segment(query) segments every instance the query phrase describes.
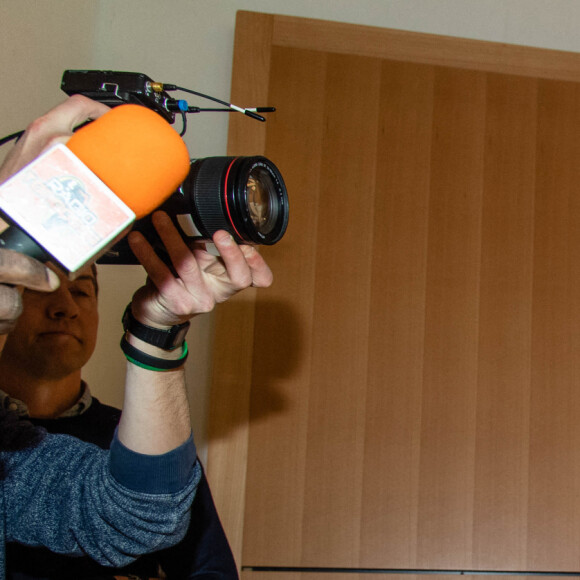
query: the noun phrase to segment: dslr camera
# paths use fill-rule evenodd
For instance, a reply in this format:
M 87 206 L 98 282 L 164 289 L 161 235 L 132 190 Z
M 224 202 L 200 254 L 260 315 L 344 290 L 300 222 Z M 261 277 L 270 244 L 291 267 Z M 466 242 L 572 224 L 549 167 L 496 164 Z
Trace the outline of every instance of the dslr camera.
M 228 231 L 238 243 L 262 245 L 272 245 L 279 241 L 286 231 L 288 220 L 288 198 L 283 178 L 276 166 L 264 156 L 212 157 L 191 160 L 188 177 L 160 208 L 169 215 L 185 241 L 210 241 L 214 233 L 221 229 Z M 187 89 L 155 82 L 146 75 L 138 73 L 96 70 L 65 70 L 60 87 L 67 95 L 81 94 L 112 107 L 126 103 L 138 104 L 147 107 L 161 115 L 169 123 L 174 124 L 177 115 L 182 115 L 184 135 L 186 124 L 186 113 L 194 113 L 206 110 L 225 111 L 236 110 L 263 121 L 263 117 L 256 113 L 261 109 L 243 109 Z M 125 238 L 112 247 L 98 262 L 108 264 L 138 264 Z M 186 91 L 218 102 L 228 107 L 221 109 L 203 109 L 189 106 L 186 101 L 173 98 L 168 91 Z M 163 247 L 148 216 L 135 222 L 133 229 L 142 232 L 159 254 L 164 255 Z

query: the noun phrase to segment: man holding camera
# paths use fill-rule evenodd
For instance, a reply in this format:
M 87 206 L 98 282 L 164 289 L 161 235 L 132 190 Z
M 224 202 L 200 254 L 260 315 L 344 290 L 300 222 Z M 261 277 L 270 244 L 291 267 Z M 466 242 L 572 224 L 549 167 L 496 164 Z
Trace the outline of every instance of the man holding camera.
M 56 552 L 90 556 L 105 565 L 120 566 L 144 552 L 162 549 L 179 541 L 185 532 L 192 499 L 202 471 L 195 459 L 184 379 L 183 364 L 188 351 L 183 337 L 189 318 L 208 310 L 248 286 L 265 287 L 273 281 L 271 271 L 255 249 L 236 245 L 227 232 L 217 232 L 213 240 L 220 253 L 220 260 L 200 248 L 192 249 L 186 246 L 166 215 L 158 212 L 152 219 L 168 253 L 177 276 L 156 255 L 146 240 L 137 233 L 130 234 L 130 247 L 148 273 L 147 283 L 135 293 L 125 322 L 124 351 L 128 359 L 123 413 L 110 452 L 68 437 L 47 435 L 15 420 L 10 411 L 4 413 L 0 426 L 3 521 L 0 555 L 0 569 L 4 540 L 46 547 Z M 73 97 L 32 124 L 0 169 L 0 183 L 36 157 L 48 145 L 67 138 L 75 127 L 106 112 L 107 107 L 81 97 Z M 23 255 L 0 249 L 0 332 L 5 333 L 16 326 L 22 307 L 19 287 L 29 288 L 32 294 L 54 291 L 60 281 L 54 271 Z M 63 325 L 50 327 L 37 337 L 43 345 L 36 352 L 65 349 L 77 365 L 91 349 L 90 325 L 96 326 L 90 275 L 84 272 L 73 298 L 69 287 L 60 290 L 76 309 L 86 312 L 85 323 Z M 141 333 L 144 325 L 155 335 L 170 335 L 181 343 L 171 343 L 171 350 L 153 343 Z M 40 389 L 43 393 L 36 402 L 50 410 L 49 388 Z M 35 360 L 44 373 L 48 370 L 39 353 Z M 31 350 L 37 347 L 35 337 L 28 344 Z
M 87 267 L 72 281 L 54 269 L 61 280 L 57 291 L 46 293 L 27 290 L 22 294 L 23 312 L 8 338 L 0 360 L 0 407 L 12 409 L 22 418 L 53 433 L 69 434 L 108 449 L 121 414 L 119 410 L 103 404 L 91 396 L 88 385 L 81 380 L 81 371 L 93 352 L 98 329 L 98 295 L 97 268 Z M 111 578 L 115 575 L 136 578 L 157 578 L 159 566 L 169 578 L 202 578 L 210 576 L 233 580 L 237 578 L 237 569 L 213 502 L 207 481 L 203 472 L 192 507 L 190 524 L 185 538 L 177 546 L 143 557 L 121 570 L 105 569 L 89 558 L 73 558 L 57 555 L 45 549 L 13 544 L 7 546 L 7 579 L 69 578 L 77 580 L 88 577 Z

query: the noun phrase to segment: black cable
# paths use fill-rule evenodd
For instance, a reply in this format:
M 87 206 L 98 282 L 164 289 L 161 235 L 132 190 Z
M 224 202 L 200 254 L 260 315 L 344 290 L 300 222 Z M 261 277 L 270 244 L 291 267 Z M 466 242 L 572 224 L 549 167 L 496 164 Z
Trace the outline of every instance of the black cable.
M 0 146 L 1 146 L 13 140 L 17 140 L 23 135 L 24 131 L 19 131 L 17 132 L 0 139 Z
M 0 139 L 0 146 L 1 146 L 13 140 L 19 141 L 17 140 L 24 134 L 24 130 L 22 130 L 7 136 Z M 75 127 L 72 131 L 76 131 L 93 121 L 88 120 Z
M 199 112 L 238 112 L 237 110 L 229 108 L 223 109 L 225 108 L 208 108 L 190 107 L 190 109 L 188 112 L 198 113 Z M 262 112 L 271 112 L 275 111 L 275 107 L 259 107 L 255 108 L 248 109 L 248 110 L 259 113 Z M 191 109 L 196 109 L 192 111 Z
M 222 100 L 203 93 L 175 85 L 171 84 L 163 84 L 163 88 L 168 91 L 176 90 L 186 92 L 217 103 L 225 106 L 226 109 L 209 108 L 189 107 L 189 111 L 181 111 L 182 120 L 183 120 L 182 130 L 180 136 L 184 135 L 187 129 L 187 122 L 186 113 L 213 112 L 240 112 L 264 123 L 266 119 L 256 113 L 263 112 L 271 112 L 275 111 L 275 107 L 258 107 L 251 109 L 241 108 Z M 1 146 L 13 140 L 18 140 L 25 131 L 19 131 L 0 139 L 0 146 Z M 81 128 L 87 122 L 74 129 Z
M 224 105 L 229 108 L 230 107 L 230 103 L 209 95 L 205 94 L 199 92 L 174 85 L 163 85 L 166 90 L 173 90 L 173 87 L 175 87 L 175 90 L 186 92 L 217 103 Z M 167 89 L 168 86 L 172 88 Z
M 203 93 L 198 92 L 193 90 L 177 86 L 178 85 L 163 84 L 163 88 L 166 90 L 176 90 L 184 92 L 195 95 L 202 98 L 209 100 L 225 106 L 229 109 L 232 109 L 240 112 L 250 117 L 260 121 L 265 122 L 265 118 L 248 109 L 241 108 L 222 100 Z
M 180 134 L 180 137 L 183 137 L 185 135 L 187 128 L 187 122 L 186 111 L 181 111 L 182 123 L 182 130 Z

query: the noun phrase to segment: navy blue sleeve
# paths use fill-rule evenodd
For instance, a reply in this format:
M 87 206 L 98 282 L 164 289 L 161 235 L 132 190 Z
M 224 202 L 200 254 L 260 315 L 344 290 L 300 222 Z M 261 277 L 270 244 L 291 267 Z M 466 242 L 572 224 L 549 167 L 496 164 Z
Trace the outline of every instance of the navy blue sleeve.
M 184 487 L 190 477 L 191 471 L 196 459 L 196 450 L 192 434 L 180 447 L 160 456 L 139 454 L 129 449 L 121 443 L 116 432 L 110 448 L 110 468 L 112 476 L 125 487 L 134 491 L 153 494 L 166 493 L 175 493 Z

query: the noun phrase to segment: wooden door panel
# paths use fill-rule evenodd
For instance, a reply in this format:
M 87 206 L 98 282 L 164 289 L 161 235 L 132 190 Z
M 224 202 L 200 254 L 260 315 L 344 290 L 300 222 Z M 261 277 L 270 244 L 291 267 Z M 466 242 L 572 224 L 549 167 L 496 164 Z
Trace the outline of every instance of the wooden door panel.
M 312 258 L 315 254 L 320 202 L 320 161 L 325 123 L 320 110 L 311 104 L 324 101 L 326 56 L 319 53 L 300 51 L 274 51 L 272 59 L 277 70 L 293 72 L 281 76 L 264 102 L 287 102 L 289 107 L 269 120 L 270 127 L 277 128 L 268 139 L 268 154 L 272 159 L 281 160 L 280 169 L 290 187 L 303 193 L 292 201 L 290 222 L 284 240 L 292 250 L 291 256 L 278 256 L 276 252 L 268 252 L 270 266 L 277 272 L 275 285 L 268 291 L 267 300 L 256 303 L 256 316 L 265 336 L 276 336 L 276 340 L 262 340 L 262 333 L 254 339 L 258 344 L 254 352 L 254 373 L 250 397 L 253 428 L 249 436 L 250 448 L 261 447 L 261 452 L 248 454 L 248 472 L 253 482 L 259 479 L 260 502 L 248 502 L 246 524 L 268 532 L 256 535 L 247 557 L 251 560 L 269 550 L 281 554 L 290 562 L 301 556 L 305 485 L 304 471 L 308 433 L 309 381 L 312 364 L 316 264 Z M 291 533 L 276 533 L 281 518 Z M 281 494 L 286 500 L 279 502 Z
M 264 153 L 278 164 L 290 190 L 291 222 L 282 243 L 263 250 L 277 277 L 272 289 L 240 297 L 222 308 L 217 320 L 208 472 L 222 517 L 239 562 L 246 567 L 458 570 L 559 571 L 579 568 L 580 408 L 578 399 L 580 210 L 577 192 L 580 152 L 580 90 L 575 82 L 580 58 L 553 52 L 410 34 L 349 26 L 243 12 L 239 15 L 232 101 L 274 104 L 279 110 L 260 128 L 231 117 L 230 150 L 239 154 Z M 513 74 L 519 58 L 522 74 Z
M 317 245 L 313 256 L 315 263 L 315 293 L 312 332 L 312 365 L 309 378 L 308 441 L 305 467 L 305 487 L 302 560 L 304 565 L 319 565 L 321 553 L 329 561 L 345 565 L 358 556 L 366 389 L 366 353 L 368 349 L 368 321 L 371 251 L 375 170 L 374 154 L 377 132 L 376 115 L 380 84 L 380 62 L 373 59 L 332 55 L 327 62 L 324 121 L 325 125 L 321 168 L 319 216 L 316 233 Z M 330 537 L 327 531 L 330 527 L 336 531 Z M 337 299 L 327 300 L 331 292 Z
M 442 69 L 437 71 L 433 101 L 434 115 L 430 178 L 430 200 L 427 248 L 425 326 L 421 415 L 419 510 L 417 558 L 420 566 L 430 568 L 465 567 L 470 566 L 474 475 L 474 441 L 476 397 L 478 312 L 478 297 L 483 159 L 484 95 L 485 79 L 482 73 Z
M 477 401 L 475 452 L 473 535 L 474 566 L 478 569 L 525 569 L 527 564 L 530 399 L 533 283 L 535 182 L 538 83 L 536 79 L 488 74 L 487 85 L 486 146 L 482 212 L 481 271 L 479 289 L 479 309 Z
M 421 407 L 425 326 L 425 302 L 433 105 L 434 67 L 383 62 L 374 222 L 372 247 L 382 249 L 373 252 L 371 294 L 372 314 L 369 320 L 368 376 L 362 500 L 361 560 L 372 567 L 381 559 L 408 563 L 415 562 L 417 549 L 418 499 L 420 460 L 421 415 L 418 411 Z M 386 465 L 397 465 L 397 469 L 381 470 L 380 477 L 376 477 L 377 457 Z M 413 152 L 413 163 L 409 163 L 409 151 Z
M 580 94 L 578 84 L 542 81 L 539 88 L 536 190 L 535 209 L 532 333 L 532 370 L 530 396 L 530 456 L 528 524 L 530 565 L 536 568 L 549 564 L 559 570 L 577 569 L 580 563 L 578 493 L 578 470 L 580 451 L 578 370 L 579 336 L 579 291 L 578 265 L 580 242 L 578 227 L 580 215 L 578 188 L 580 146 L 577 132 L 579 116 Z

